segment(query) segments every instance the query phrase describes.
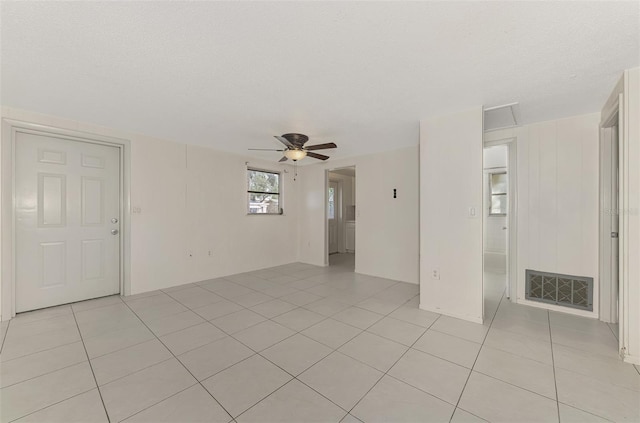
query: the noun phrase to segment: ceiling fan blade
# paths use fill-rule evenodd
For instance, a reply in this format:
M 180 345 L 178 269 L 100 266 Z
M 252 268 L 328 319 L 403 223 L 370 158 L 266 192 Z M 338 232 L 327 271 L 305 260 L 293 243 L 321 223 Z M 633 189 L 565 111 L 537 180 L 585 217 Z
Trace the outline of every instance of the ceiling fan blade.
M 281 136 L 273 136 L 277 139 L 285 145 L 285 146 L 293 148 L 295 146 L 285 138 Z
M 320 144 L 308 146 L 304 147 L 304 149 L 309 151 L 313 150 L 328 149 L 333 148 L 337 148 L 337 146 L 334 142 L 330 143 Z
M 286 156 L 284 156 L 278 161 L 280 162 L 284 162 L 288 160 Z
M 250 148 L 247 150 L 254 151 L 275 151 L 282 152 L 286 150 L 280 149 L 263 149 L 257 148 L 259 149 L 254 148 Z
M 325 160 L 329 159 L 329 156 L 324 155 L 311 152 L 308 152 L 307 155 L 309 157 L 315 158 L 321 160 Z

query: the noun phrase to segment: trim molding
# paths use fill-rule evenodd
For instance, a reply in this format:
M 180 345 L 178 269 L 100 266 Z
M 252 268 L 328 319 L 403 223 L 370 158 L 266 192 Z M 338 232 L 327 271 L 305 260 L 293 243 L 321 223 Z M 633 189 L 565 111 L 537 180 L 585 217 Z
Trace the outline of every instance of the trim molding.
M 62 137 L 70 140 L 95 144 L 107 145 L 119 148 L 120 152 L 120 212 L 122 236 L 120 240 L 120 295 L 129 295 L 131 290 L 130 285 L 130 238 L 131 228 L 130 205 L 130 163 L 131 149 L 129 140 L 121 139 L 29 122 L 2 118 L 2 136 L 0 148 L 2 164 L 1 168 L 2 182 L 0 186 L 1 232 L 0 262 L 2 270 L 0 276 L 1 302 L 1 320 L 8 320 L 15 316 L 15 173 L 15 141 L 17 132 L 24 132 Z

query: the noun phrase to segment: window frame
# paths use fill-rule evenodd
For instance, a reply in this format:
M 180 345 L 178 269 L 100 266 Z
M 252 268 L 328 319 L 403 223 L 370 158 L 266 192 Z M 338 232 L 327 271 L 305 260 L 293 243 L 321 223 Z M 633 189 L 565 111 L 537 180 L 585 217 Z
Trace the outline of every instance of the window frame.
M 267 169 L 247 166 L 245 176 L 246 180 L 245 183 L 246 193 L 245 206 L 246 216 L 265 216 L 284 215 L 283 202 L 283 188 L 282 184 L 283 180 L 282 176 L 284 172 Z M 266 173 L 278 176 L 278 192 L 254 191 L 249 190 L 249 172 L 253 172 L 257 172 Z M 270 194 L 277 195 L 278 199 L 278 212 L 260 213 L 251 213 L 251 194 Z
M 493 207 L 492 208 L 493 202 L 493 197 L 504 196 L 504 198 L 508 200 L 508 194 L 509 188 L 508 183 L 509 183 L 507 178 L 507 185 L 505 191 L 493 194 L 493 180 L 492 175 L 507 175 L 507 171 L 501 171 L 499 172 L 488 172 L 489 196 L 489 217 L 506 217 L 508 214 L 508 202 L 506 202 L 506 209 L 505 213 L 495 213 L 492 211 Z

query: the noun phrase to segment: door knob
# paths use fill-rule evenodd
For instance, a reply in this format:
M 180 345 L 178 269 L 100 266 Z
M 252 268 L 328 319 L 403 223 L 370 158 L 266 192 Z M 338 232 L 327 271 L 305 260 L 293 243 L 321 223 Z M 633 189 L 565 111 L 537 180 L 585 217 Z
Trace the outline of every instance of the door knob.
M 112 229 L 111 232 L 112 235 L 117 235 L 119 233 L 118 229 Z
M 111 223 L 115 224 L 118 223 L 118 219 L 116 218 L 112 218 L 111 221 Z

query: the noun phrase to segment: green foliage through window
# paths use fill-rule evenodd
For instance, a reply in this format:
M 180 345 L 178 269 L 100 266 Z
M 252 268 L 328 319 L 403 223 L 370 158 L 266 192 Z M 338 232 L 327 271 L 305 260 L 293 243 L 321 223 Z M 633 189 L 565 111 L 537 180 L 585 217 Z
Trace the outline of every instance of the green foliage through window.
M 263 171 L 252 169 L 247 170 L 248 214 L 281 214 L 280 193 L 280 174 L 278 173 Z

